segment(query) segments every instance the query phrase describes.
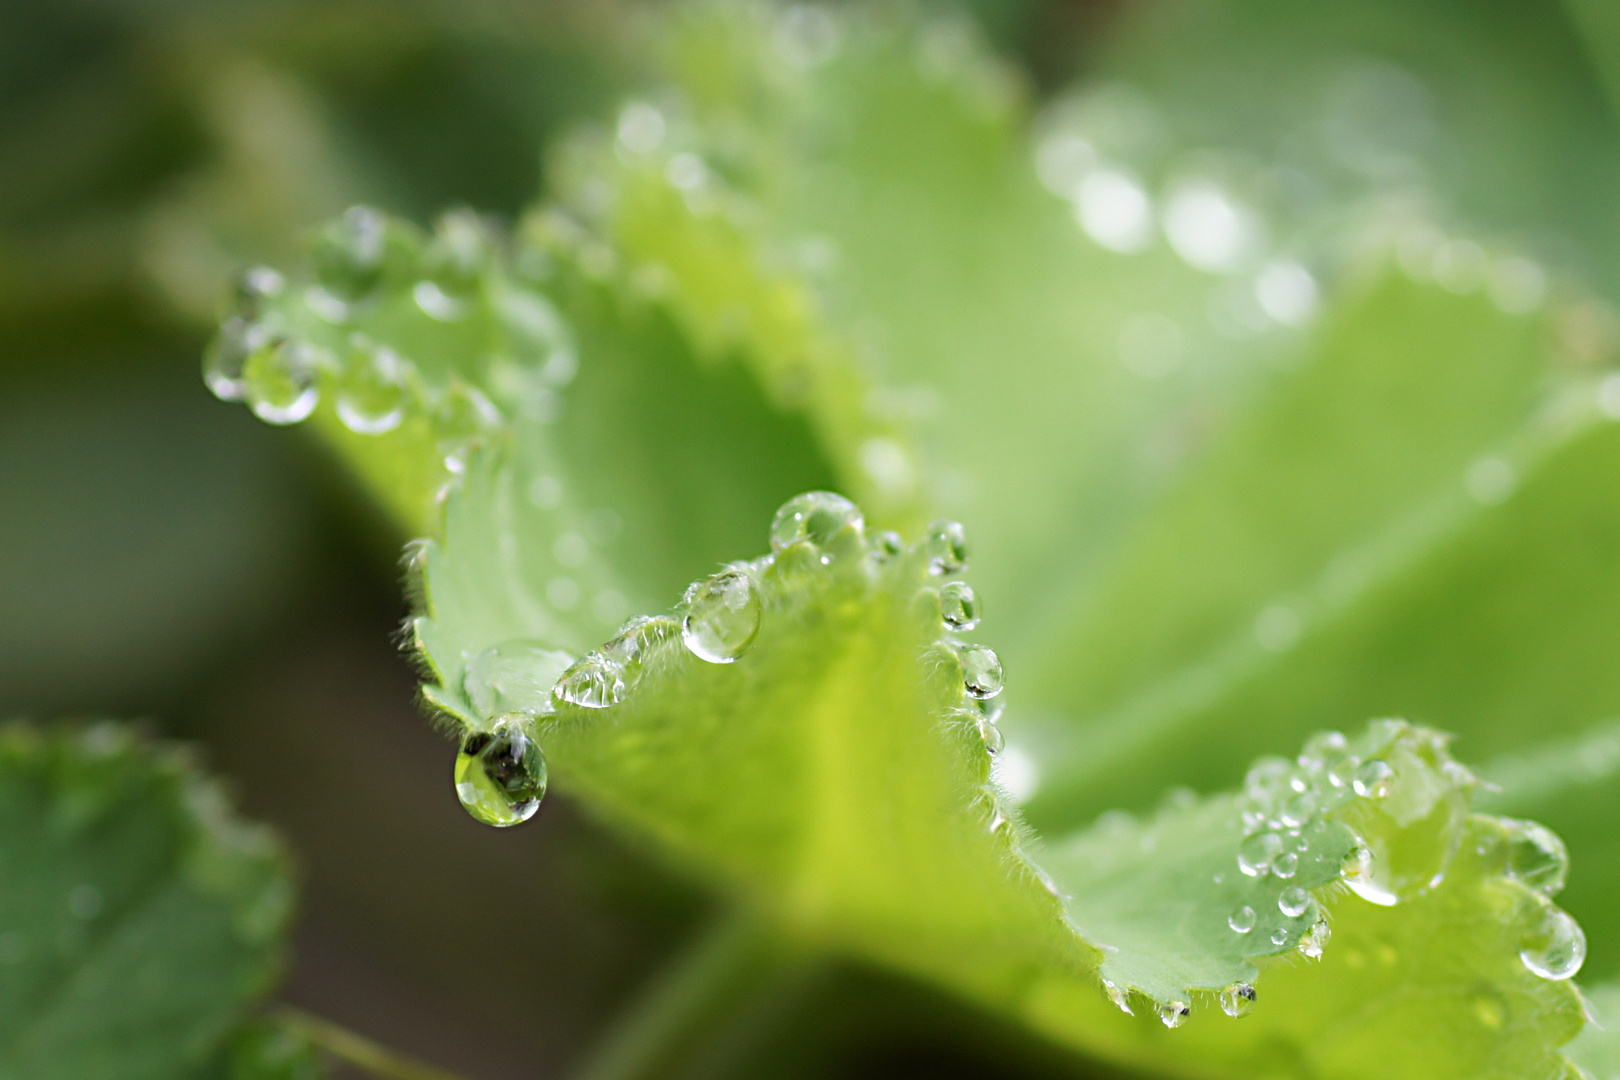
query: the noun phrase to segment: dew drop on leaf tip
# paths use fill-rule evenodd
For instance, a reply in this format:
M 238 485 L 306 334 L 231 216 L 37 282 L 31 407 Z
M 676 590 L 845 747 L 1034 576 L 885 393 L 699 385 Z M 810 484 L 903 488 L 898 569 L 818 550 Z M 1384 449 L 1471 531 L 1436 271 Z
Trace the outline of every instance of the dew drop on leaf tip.
M 1221 1009 L 1227 1016 L 1235 1018 L 1246 1016 L 1251 1012 L 1257 999 L 1257 992 L 1252 984 L 1240 982 L 1228 986 L 1220 991 L 1219 997 Z
M 965 530 L 961 524 L 953 521 L 943 520 L 933 523 L 925 540 L 930 572 L 941 576 L 958 572 L 966 566 L 968 553 Z
M 1003 671 L 998 655 L 986 646 L 972 644 L 958 644 L 955 651 L 961 665 L 964 688 L 970 696 L 980 699 L 993 698 L 1004 689 Z
M 1519 955 L 1526 968 L 1539 977 L 1551 980 L 1571 979 L 1580 969 L 1586 956 L 1587 946 L 1584 932 L 1572 916 L 1551 903 L 1544 903 L 1535 925 L 1525 939 Z
M 846 528 L 864 529 L 864 520 L 861 511 L 853 502 L 835 493 L 816 491 L 802 494 L 790 499 L 777 510 L 770 527 L 770 545 L 773 552 L 779 552 L 795 543 L 806 541 L 823 547 L 837 534 Z
M 688 650 L 701 659 L 714 664 L 731 664 L 750 647 L 759 629 L 761 618 L 761 600 L 749 574 L 739 570 L 727 570 L 697 584 L 689 591 L 686 614 L 682 624 L 682 638 Z
M 976 593 L 966 582 L 952 581 L 941 587 L 939 595 L 941 616 L 945 624 L 954 630 L 969 631 L 975 628 L 980 620 L 980 605 Z
M 507 715 L 497 719 L 490 731 L 468 733 L 465 737 L 455 763 L 454 776 L 457 795 L 466 811 L 478 821 L 497 827 L 507 827 L 527 821 L 537 812 L 546 789 L 547 779 L 544 755 L 531 730 L 532 721 L 523 716 Z
M 1111 1002 L 1122 1012 L 1127 1015 L 1135 1015 L 1129 1004 L 1127 991 L 1109 980 L 1103 980 L 1102 985 L 1106 994 Z
M 559 678 L 553 689 L 553 694 L 559 701 L 587 709 L 601 709 L 620 703 L 627 694 L 627 686 L 623 669 L 620 665 L 601 653 L 591 653 L 574 664 Z
M 1180 1027 L 1190 1015 L 1190 1005 L 1183 1001 L 1170 1001 L 1159 1004 L 1156 1009 L 1159 1019 L 1167 1028 L 1174 1029 Z

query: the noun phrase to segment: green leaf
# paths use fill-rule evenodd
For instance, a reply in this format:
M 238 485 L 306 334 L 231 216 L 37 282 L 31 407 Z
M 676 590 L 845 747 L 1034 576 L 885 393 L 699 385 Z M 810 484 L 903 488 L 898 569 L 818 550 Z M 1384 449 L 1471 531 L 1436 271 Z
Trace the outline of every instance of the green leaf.
M 1607 983 L 1590 989 L 1587 993 L 1587 1005 L 1591 1021 L 1571 1045 L 1569 1049 L 1571 1059 L 1595 1080 L 1613 1080 L 1620 1075 L 1620 984 Z
M 0 874 L 6 898 L 0 911 L 0 1072 L 14 1076 L 162 1080 L 187 1073 L 211 1058 L 249 1005 L 271 987 L 293 896 L 283 855 L 269 831 L 234 818 L 219 787 L 199 776 L 188 757 L 176 749 L 146 744 L 111 723 L 72 732 L 12 724 L 0 730 Z

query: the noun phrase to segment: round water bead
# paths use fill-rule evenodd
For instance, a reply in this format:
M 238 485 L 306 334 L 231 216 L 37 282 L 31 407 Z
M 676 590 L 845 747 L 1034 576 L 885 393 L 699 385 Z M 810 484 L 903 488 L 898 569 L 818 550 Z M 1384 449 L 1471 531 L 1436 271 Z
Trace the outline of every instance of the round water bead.
M 680 637 L 681 623 L 668 617 L 639 616 L 624 625 L 616 636 L 600 649 L 602 654 L 618 665 L 625 673 L 627 680 L 633 680 L 652 651 Z
M 1554 904 L 1547 903 L 1542 908 L 1536 925 L 1523 941 L 1519 955 L 1526 968 L 1538 976 L 1551 980 L 1569 979 L 1578 972 L 1585 959 L 1587 948 L 1584 932 L 1574 918 Z
M 327 227 L 318 238 L 312 255 L 318 284 L 306 292 L 306 302 L 320 316 L 330 322 L 341 323 L 350 321 L 375 295 L 381 285 L 389 235 L 388 220 L 379 210 L 365 206 L 356 206 L 349 209 L 338 221 Z
M 1228 924 L 1231 930 L 1239 934 L 1248 934 L 1253 930 L 1257 922 L 1257 915 L 1253 907 L 1248 905 L 1243 905 L 1232 912 L 1228 917 Z
M 964 688 L 974 698 L 987 699 L 997 696 L 1004 688 L 1003 670 L 997 654 L 987 647 L 974 644 L 958 644 L 955 651 L 962 668 Z
M 407 394 L 405 380 L 407 363 L 391 349 L 356 334 L 338 383 L 335 407 L 340 421 L 350 430 L 362 435 L 380 435 L 397 428 L 404 418 Z
M 998 754 L 1004 749 L 1005 743 L 1004 737 L 998 727 L 988 718 L 981 716 L 976 719 L 975 723 L 979 735 L 989 753 Z
M 943 586 L 939 593 L 941 615 L 945 624 L 955 630 L 966 631 L 974 629 L 980 621 L 980 605 L 974 590 L 964 582 L 954 581 Z
M 1387 793 L 1393 777 L 1393 768 L 1383 759 L 1372 759 L 1363 763 L 1357 770 L 1352 783 L 1353 789 L 1358 796 L 1374 798 L 1383 798 Z
M 623 701 L 627 691 L 623 668 L 600 653 L 592 653 L 578 661 L 561 676 L 553 689 L 554 696 L 564 702 L 584 708 L 595 709 L 605 708 Z
M 532 722 L 527 717 L 508 715 L 499 718 L 490 731 L 469 733 L 464 739 L 454 769 L 456 791 L 463 806 L 475 819 L 492 826 L 507 827 L 526 821 L 536 813 L 546 790 L 547 777 L 544 755 L 529 726 Z
M 1331 929 L 1325 917 L 1319 917 L 1316 921 L 1301 939 L 1299 946 L 1301 953 L 1312 960 L 1320 959 L 1331 936 Z
M 869 550 L 873 557 L 881 561 L 892 559 L 904 554 L 905 548 L 903 540 L 897 532 L 891 531 L 882 531 L 871 537 L 868 544 Z
M 244 400 L 247 391 L 244 369 L 249 357 L 271 343 L 273 335 L 266 324 L 232 317 L 225 322 L 204 353 L 203 372 L 205 383 L 216 397 L 224 401 L 232 402 Z
M 1221 1009 L 1227 1016 L 1236 1018 L 1248 1015 L 1252 1010 L 1257 999 L 1257 992 L 1252 984 L 1239 982 L 1226 987 L 1220 991 L 1219 997 Z
M 303 341 L 281 338 L 268 342 L 248 355 L 243 366 L 244 396 L 254 414 L 267 423 L 278 425 L 295 424 L 305 419 L 314 411 L 319 400 L 317 381 L 320 359 L 315 350 Z
M 953 521 L 942 520 L 934 523 L 930 528 L 925 542 L 930 572 L 936 575 L 956 573 L 966 566 L 968 555 L 965 530 L 961 524 Z
M 1306 889 L 1296 886 L 1284 890 L 1279 897 L 1278 906 L 1283 915 L 1291 918 L 1303 915 L 1310 906 L 1312 902 L 1310 893 Z
M 463 209 L 446 212 L 436 223 L 434 236 L 423 256 L 427 275 L 413 287 L 412 295 L 418 307 L 427 315 L 439 321 L 456 321 L 469 313 L 479 285 L 480 276 L 488 260 L 492 244 L 487 226 L 475 212 Z
M 567 653 L 550 649 L 536 641 L 513 639 L 481 651 L 468 662 L 462 680 L 463 693 L 478 715 L 485 717 L 514 713 L 536 716 L 552 712 L 551 689 L 571 663 L 572 657 Z
M 1569 856 L 1565 844 L 1557 834 L 1539 823 L 1525 820 L 1508 819 L 1503 822 L 1507 832 L 1506 872 L 1512 877 L 1547 897 L 1555 896 L 1566 884 L 1569 866 Z
M 1180 1027 L 1190 1015 L 1190 1005 L 1183 1001 L 1171 1001 L 1158 1004 L 1156 1008 L 1157 1015 L 1162 1023 L 1168 1028 L 1174 1029 Z
M 723 664 L 734 662 L 752 643 L 760 625 L 761 603 L 752 578 L 741 570 L 727 570 L 693 586 L 686 597 L 687 612 L 682 625 L 682 638 L 687 648 L 699 658 L 712 663 Z
M 1288 879 L 1294 876 L 1298 868 L 1298 854 L 1289 850 L 1275 856 L 1271 863 L 1271 871 L 1277 878 Z
M 1272 861 L 1282 852 L 1284 845 L 1282 837 L 1274 832 L 1262 832 L 1246 837 L 1240 844 L 1237 855 L 1238 866 L 1244 875 L 1252 877 L 1262 876 L 1269 872 L 1272 866 Z
M 796 496 L 781 506 L 776 513 L 770 527 L 770 544 L 773 552 L 778 552 L 797 542 L 808 541 L 818 546 L 825 546 L 832 537 L 846 528 L 864 529 L 864 521 L 861 511 L 853 502 L 835 493 L 816 491 Z

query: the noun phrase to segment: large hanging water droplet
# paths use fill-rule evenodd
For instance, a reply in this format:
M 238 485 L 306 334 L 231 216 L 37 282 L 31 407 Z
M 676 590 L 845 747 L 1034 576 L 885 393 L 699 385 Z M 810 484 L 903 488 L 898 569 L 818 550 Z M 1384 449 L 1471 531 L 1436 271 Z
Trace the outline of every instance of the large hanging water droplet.
M 475 819 L 492 826 L 507 827 L 526 821 L 536 813 L 546 790 L 547 777 L 544 756 L 538 743 L 529 730 L 530 721 L 525 717 L 510 715 L 498 719 L 490 731 L 469 733 L 464 739 L 455 764 L 454 775 L 457 794 L 463 806 Z
M 1167 1028 L 1174 1029 L 1180 1027 L 1190 1015 L 1190 1006 L 1187 1002 L 1174 1000 L 1158 1004 L 1155 1010 L 1160 1020 Z
M 837 533 L 849 527 L 858 531 L 864 528 L 864 520 L 860 510 L 853 502 L 835 493 L 816 491 L 798 495 L 785 503 L 777 510 L 770 527 L 770 544 L 773 552 L 778 552 L 797 542 L 806 541 L 824 547 Z
M 687 648 L 700 659 L 717 664 L 727 664 L 736 660 L 752 643 L 760 625 L 761 603 L 754 583 L 748 573 L 733 570 L 723 572 L 693 586 L 687 597 L 687 612 L 682 625 L 682 637 Z
M 1299 945 L 1300 952 L 1310 959 L 1317 960 L 1321 958 L 1331 935 L 1331 929 L 1325 917 L 1319 917 L 1316 921 L 1301 939 Z
M 350 430 L 362 435 L 381 435 L 399 426 L 405 416 L 406 394 L 405 376 L 407 364 L 391 349 L 357 335 L 340 378 L 335 404 L 338 419 Z
M 925 541 L 930 572 L 936 575 L 956 573 L 966 566 L 968 553 L 965 531 L 962 525 L 954 521 L 940 520 L 931 526 Z
M 1257 992 L 1252 984 L 1239 982 L 1228 986 L 1220 991 L 1219 997 L 1222 1010 L 1227 1016 L 1235 1018 L 1246 1016 L 1251 1012 L 1257 999 Z
M 954 630 L 969 631 L 975 628 L 980 620 L 980 606 L 975 591 L 964 582 L 955 581 L 948 583 L 940 589 L 939 597 L 942 620 Z
M 1270 871 L 1273 859 L 1281 853 L 1284 845 L 1282 837 L 1273 832 L 1263 832 L 1246 837 L 1240 844 L 1237 855 L 1238 866 L 1243 874 L 1252 877 L 1262 876 Z
M 570 666 L 572 658 L 568 653 L 550 649 L 538 642 L 514 639 L 483 650 L 468 662 L 462 680 L 463 693 L 478 715 L 488 717 L 500 714 L 518 713 L 536 716 L 552 712 L 551 690 L 564 670 Z
M 1253 930 L 1257 922 L 1257 915 L 1253 907 L 1248 905 L 1243 905 L 1232 912 L 1228 917 L 1228 924 L 1231 930 L 1239 934 L 1248 934 Z
M 553 693 L 560 700 L 583 708 L 598 709 L 609 707 L 622 701 L 627 692 L 623 669 L 616 663 L 599 653 L 592 653 L 578 661 L 563 674 L 554 687 Z
M 204 353 L 203 372 L 205 382 L 216 397 L 229 402 L 241 401 L 246 397 L 247 389 L 244 371 L 248 358 L 271 343 L 272 333 L 266 324 L 233 317 L 225 322 Z
M 1004 687 L 1003 670 L 997 654 L 987 647 L 974 644 L 961 644 L 956 646 L 956 654 L 962 668 L 964 689 L 974 698 L 983 699 L 992 698 L 1001 692 Z
M 247 357 L 243 370 L 244 396 L 255 415 L 265 422 L 278 425 L 295 424 L 307 418 L 319 402 L 318 376 L 319 358 L 315 350 L 304 342 L 290 339 L 278 339 L 258 348 Z
M 1566 846 L 1557 834 L 1537 822 L 1509 819 L 1503 822 L 1507 832 L 1506 871 L 1512 877 L 1547 897 L 1555 896 L 1565 885 L 1569 867 L 1569 858 Z
M 1584 932 L 1573 917 L 1553 904 L 1548 903 L 1542 908 L 1539 920 L 1524 941 L 1519 955 L 1522 962 L 1533 973 L 1548 980 L 1561 980 L 1570 978 L 1578 972 L 1585 959 L 1587 948 Z
M 1283 915 L 1291 918 L 1303 915 L 1310 906 L 1312 902 L 1310 893 L 1306 889 L 1296 886 L 1284 890 L 1280 895 L 1278 901 L 1278 906 Z

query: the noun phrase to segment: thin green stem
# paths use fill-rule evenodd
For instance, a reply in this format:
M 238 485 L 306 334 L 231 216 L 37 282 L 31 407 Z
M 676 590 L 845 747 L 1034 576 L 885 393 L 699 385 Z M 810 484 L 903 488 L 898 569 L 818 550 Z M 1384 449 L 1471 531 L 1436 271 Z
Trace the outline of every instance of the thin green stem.
M 598 1048 L 575 1074 L 575 1080 L 641 1080 L 660 1075 L 694 1054 L 706 1036 L 790 974 L 805 969 L 806 957 L 750 913 L 734 912 L 721 917 L 658 975 L 601 1038 Z
M 330 1054 L 383 1080 L 464 1080 L 457 1075 L 412 1059 L 329 1021 L 291 1006 L 283 1006 L 276 1011 L 291 1026 L 303 1033 L 315 1044 Z

